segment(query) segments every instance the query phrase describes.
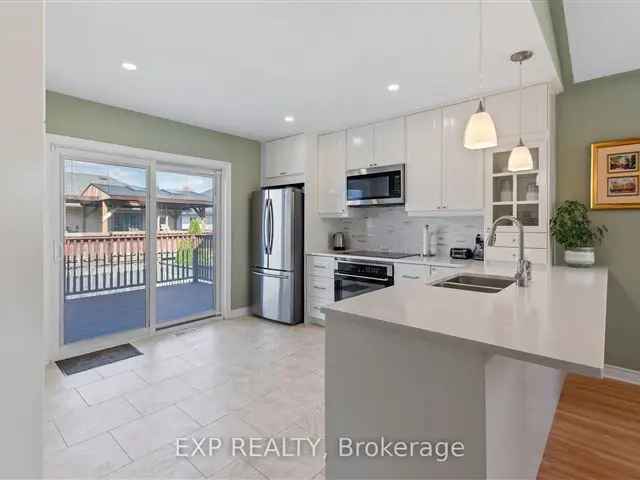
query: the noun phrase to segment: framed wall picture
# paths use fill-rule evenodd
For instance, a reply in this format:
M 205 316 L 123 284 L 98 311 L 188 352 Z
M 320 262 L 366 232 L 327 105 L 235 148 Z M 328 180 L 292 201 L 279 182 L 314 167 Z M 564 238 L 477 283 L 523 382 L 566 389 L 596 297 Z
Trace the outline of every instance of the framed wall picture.
M 640 208 L 640 138 L 626 139 L 591 144 L 591 209 L 613 209 Z

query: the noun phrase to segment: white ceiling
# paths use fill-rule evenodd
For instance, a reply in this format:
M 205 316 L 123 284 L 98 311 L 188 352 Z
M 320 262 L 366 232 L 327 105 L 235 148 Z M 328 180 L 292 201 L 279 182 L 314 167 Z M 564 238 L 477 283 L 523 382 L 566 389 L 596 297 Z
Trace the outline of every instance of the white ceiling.
M 479 94 L 477 57 L 478 1 L 446 1 L 412 3 L 299 2 L 225 3 L 50 3 L 47 12 L 47 89 L 207 128 L 261 140 L 280 137 L 303 131 L 325 131 L 369 122 Z M 539 27 L 530 0 L 514 0 L 489 3 L 485 1 L 485 92 L 517 86 L 517 68 L 507 60 L 512 51 L 529 48 L 537 54 L 525 68 L 525 84 L 557 79 L 556 74 Z M 126 72 L 119 67 L 124 59 L 138 64 L 137 72 Z M 385 89 L 389 83 L 400 83 L 400 91 L 392 95 Z M 287 113 L 295 116 L 296 122 L 288 125 L 282 120 Z
M 640 68 L 640 8 L 640 0 L 610 0 L 604 1 L 564 0 L 564 5 L 573 76 L 576 83 Z

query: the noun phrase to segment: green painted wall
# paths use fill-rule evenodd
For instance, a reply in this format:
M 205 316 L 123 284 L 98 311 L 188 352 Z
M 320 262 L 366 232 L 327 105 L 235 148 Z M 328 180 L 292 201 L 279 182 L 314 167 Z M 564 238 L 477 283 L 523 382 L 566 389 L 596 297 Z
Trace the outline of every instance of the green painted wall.
M 46 131 L 51 133 L 177 154 L 181 154 L 232 162 L 232 226 L 231 297 L 232 309 L 249 305 L 249 287 L 248 283 L 250 224 L 249 203 L 250 193 L 260 187 L 260 144 L 254 141 L 135 112 L 80 99 L 48 91 L 46 97 Z
M 640 70 L 569 86 L 557 98 L 557 200 L 577 199 L 589 204 L 590 174 L 590 144 L 594 142 L 640 136 Z M 607 225 L 609 233 L 603 245 L 597 249 L 597 262 L 608 266 L 610 270 L 608 296 L 606 344 L 606 363 L 640 371 L 640 247 L 640 210 L 592 211 L 591 217 L 594 222 Z
M 552 1 L 550 7 L 561 66 L 565 91 L 557 97 L 556 113 L 557 127 L 557 202 L 574 198 L 589 204 L 590 178 L 590 144 L 595 142 L 640 136 L 640 70 L 580 83 L 574 85 L 562 1 Z M 640 210 L 592 211 L 591 217 L 594 222 L 607 225 L 609 233 L 603 245 L 597 249 L 597 262 L 609 266 L 609 278 L 606 341 L 606 363 L 640 371 L 640 256 L 638 252 L 640 245 Z

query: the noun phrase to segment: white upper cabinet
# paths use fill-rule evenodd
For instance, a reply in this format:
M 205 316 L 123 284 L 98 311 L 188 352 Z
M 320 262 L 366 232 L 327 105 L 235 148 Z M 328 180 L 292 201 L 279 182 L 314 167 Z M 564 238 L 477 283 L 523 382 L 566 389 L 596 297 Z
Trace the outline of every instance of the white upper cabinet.
M 262 159 L 264 176 L 268 178 L 278 177 L 280 169 L 280 158 L 279 152 L 280 148 L 280 140 L 264 143 L 263 151 L 263 155 Z
M 374 124 L 374 166 L 385 166 L 405 163 L 405 118 L 397 118 Z
M 318 208 L 318 213 L 325 216 L 341 216 L 345 213 L 346 205 L 346 182 L 345 178 L 346 162 L 346 131 L 340 131 L 332 133 L 318 136 L 318 164 L 317 168 Z
M 463 144 L 464 131 L 469 118 L 478 108 L 478 99 L 444 108 L 443 112 L 444 144 L 443 148 L 444 168 L 444 185 L 443 208 L 447 210 L 482 210 L 484 203 L 484 181 L 483 155 L 482 151 L 475 151 L 466 149 Z
M 263 170 L 265 178 L 273 178 L 304 174 L 305 154 L 305 142 L 304 135 L 299 135 L 268 142 L 264 145 Z
M 406 181 L 406 202 L 405 209 L 409 212 L 431 211 L 442 209 L 442 109 L 432 111 L 424 112 L 406 117 L 406 146 L 407 150 Z
M 498 147 L 487 150 L 486 179 L 486 211 L 487 225 L 491 225 L 498 217 L 506 215 L 514 216 L 520 220 L 526 232 L 546 232 L 549 200 L 548 187 L 549 175 L 547 166 L 549 162 L 548 141 L 545 135 L 524 135 L 523 139 L 532 154 L 533 166 L 531 170 L 512 172 L 508 170 L 508 159 L 512 148 L 516 146 L 515 138 L 509 141 L 502 141 Z M 498 231 L 515 231 L 515 227 L 507 226 L 501 226 Z M 535 248 L 546 248 L 546 245 L 537 244 L 528 246 Z
M 354 128 L 347 130 L 347 170 L 365 168 L 375 166 L 373 149 L 374 129 L 373 125 Z
M 396 118 L 375 124 L 349 129 L 347 133 L 347 170 L 393 165 L 405 163 L 405 118 Z
M 548 86 L 543 84 L 524 88 L 522 95 L 523 102 L 522 113 L 522 131 L 523 135 L 545 133 L 549 128 L 549 109 L 548 105 L 549 99 Z M 491 115 L 494 121 L 499 140 L 506 137 L 519 136 L 520 106 L 520 96 L 519 91 L 515 91 L 486 97 L 485 108 Z

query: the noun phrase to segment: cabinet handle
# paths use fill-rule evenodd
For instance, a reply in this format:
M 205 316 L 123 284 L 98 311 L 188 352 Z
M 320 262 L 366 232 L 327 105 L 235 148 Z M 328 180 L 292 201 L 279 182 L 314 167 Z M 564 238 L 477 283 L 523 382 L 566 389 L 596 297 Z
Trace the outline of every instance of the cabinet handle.
M 314 286 L 314 289 L 321 290 L 326 290 L 326 287 L 324 287 Z
M 287 175 L 287 172 L 280 172 L 280 175 Z
M 314 265 L 314 268 L 321 269 L 326 269 L 326 266 L 320 265 Z
M 409 279 L 416 280 L 420 278 L 419 276 L 407 275 L 402 275 L 402 279 L 403 278 Z

